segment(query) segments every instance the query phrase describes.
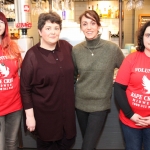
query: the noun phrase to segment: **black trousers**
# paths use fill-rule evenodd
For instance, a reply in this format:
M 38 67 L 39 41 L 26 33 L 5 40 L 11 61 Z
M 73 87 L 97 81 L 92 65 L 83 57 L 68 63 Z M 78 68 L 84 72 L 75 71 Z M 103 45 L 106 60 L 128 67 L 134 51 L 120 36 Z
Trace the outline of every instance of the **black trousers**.
M 63 138 L 63 139 L 56 141 L 42 141 L 41 139 L 37 138 L 37 150 L 70 150 L 70 149 L 74 143 L 75 141 L 75 137 L 74 137 L 70 139 L 66 139 L 65 135 Z
M 76 112 L 78 120 L 82 135 L 83 139 L 82 148 L 82 150 L 95 150 L 98 140 L 104 125 L 107 115 L 109 111 L 107 110 L 103 111 L 91 112 L 85 112 L 78 109 L 76 109 Z

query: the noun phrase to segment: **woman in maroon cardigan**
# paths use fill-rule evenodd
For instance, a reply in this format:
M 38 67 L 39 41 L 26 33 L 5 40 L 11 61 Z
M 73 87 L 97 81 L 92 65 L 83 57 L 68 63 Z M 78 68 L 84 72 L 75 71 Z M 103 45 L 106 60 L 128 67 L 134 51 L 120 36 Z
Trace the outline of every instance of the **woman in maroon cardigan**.
M 41 37 L 41 41 L 30 49 L 27 52 L 22 65 L 21 74 L 21 94 L 26 116 L 26 124 L 27 128 L 31 133 L 33 130 L 37 137 L 37 146 L 38 150 L 67 150 L 71 147 L 74 142 L 76 133 L 75 120 L 74 92 L 74 78 L 73 80 L 74 69 L 71 54 L 72 46 L 68 42 L 63 40 L 59 40 L 60 31 L 62 22 L 60 17 L 57 13 L 52 12 L 48 13 L 44 13 L 39 16 L 38 25 L 38 30 Z

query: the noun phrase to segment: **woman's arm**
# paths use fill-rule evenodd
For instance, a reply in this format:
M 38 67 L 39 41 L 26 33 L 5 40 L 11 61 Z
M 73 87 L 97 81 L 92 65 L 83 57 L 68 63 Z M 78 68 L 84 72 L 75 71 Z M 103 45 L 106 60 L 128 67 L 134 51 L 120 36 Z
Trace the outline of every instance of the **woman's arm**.
M 127 95 L 126 97 L 126 92 L 127 86 L 122 84 L 120 84 L 116 82 L 114 84 L 114 93 L 115 99 L 117 102 L 120 108 L 123 112 L 127 118 L 131 119 L 137 126 L 141 126 L 144 127 L 150 125 L 150 117 L 144 118 L 138 114 L 134 113 L 131 108 L 128 102 Z
M 30 51 L 30 49 L 26 54 L 22 64 L 21 71 L 20 81 L 21 87 L 20 89 L 21 93 L 21 97 L 24 109 L 25 109 L 26 119 L 26 125 L 28 130 L 30 131 L 34 131 L 35 129 L 35 124 L 36 124 L 35 122 L 33 106 L 32 95 L 32 86 L 31 84 L 33 76 L 33 67 L 32 60 L 35 61 L 34 58 L 33 52 L 32 54 Z
M 27 109 L 25 110 L 26 118 L 26 122 L 27 128 L 30 132 L 35 130 L 36 122 L 34 117 L 34 113 L 33 108 L 29 108 L 31 109 Z
M 72 52 L 72 57 L 74 65 L 74 85 L 76 83 L 78 76 L 78 69 L 76 63 L 75 57 L 73 51 Z
M 134 113 L 131 108 L 128 102 L 127 95 L 126 97 L 126 92 L 127 86 L 125 85 L 120 84 L 116 82 L 114 84 L 114 93 L 115 99 L 117 102 L 121 110 L 122 110 L 126 117 L 130 119 L 133 115 Z

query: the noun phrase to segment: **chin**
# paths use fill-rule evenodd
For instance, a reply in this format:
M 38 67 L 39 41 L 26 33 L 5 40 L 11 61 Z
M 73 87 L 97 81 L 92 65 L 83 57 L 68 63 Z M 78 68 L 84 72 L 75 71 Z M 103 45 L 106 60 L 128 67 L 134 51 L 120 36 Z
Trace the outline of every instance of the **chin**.
M 97 38 L 97 34 L 96 36 L 86 36 L 87 39 L 92 40 L 96 38 Z
M 87 37 L 87 39 L 92 40 L 96 38 L 97 37 Z

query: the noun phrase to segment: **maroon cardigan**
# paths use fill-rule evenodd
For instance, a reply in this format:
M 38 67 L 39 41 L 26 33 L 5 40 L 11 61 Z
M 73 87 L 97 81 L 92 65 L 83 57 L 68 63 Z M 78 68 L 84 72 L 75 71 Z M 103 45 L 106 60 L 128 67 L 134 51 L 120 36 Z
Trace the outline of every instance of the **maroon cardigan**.
M 21 95 L 24 109 L 28 109 L 33 108 L 36 122 L 36 129 L 35 131 L 38 137 L 44 141 L 53 141 L 60 140 L 65 133 L 67 139 L 73 138 L 76 134 L 75 120 L 74 87 L 74 78 L 73 80 L 74 72 L 74 68 L 72 59 L 71 54 L 72 46 L 67 42 L 63 40 L 59 40 L 56 46 L 56 48 L 52 51 L 47 50 L 40 47 L 40 42 L 27 51 L 26 55 L 23 62 L 21 70 Z

